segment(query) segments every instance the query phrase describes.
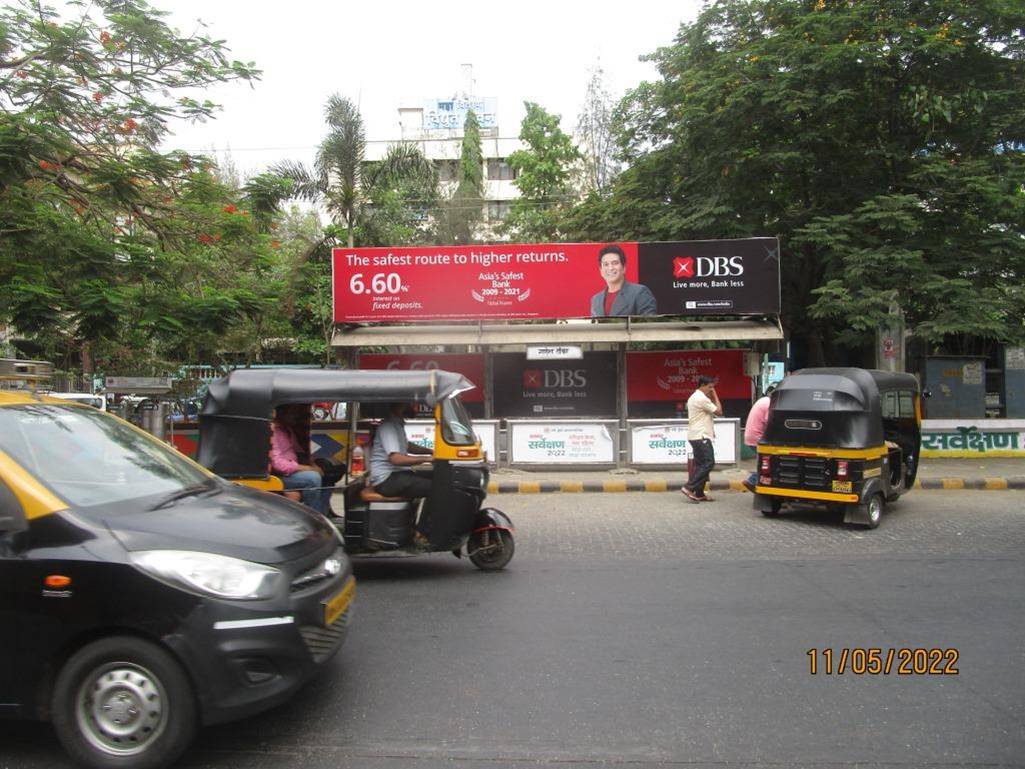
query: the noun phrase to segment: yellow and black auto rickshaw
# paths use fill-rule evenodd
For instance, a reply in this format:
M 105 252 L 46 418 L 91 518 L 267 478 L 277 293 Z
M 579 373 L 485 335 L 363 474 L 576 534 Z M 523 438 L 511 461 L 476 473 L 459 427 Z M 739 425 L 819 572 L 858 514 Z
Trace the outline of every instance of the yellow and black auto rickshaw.
M 349 403 L 350 436 L 355 436 L 361 406 L 370 409 L 392 403 L 427 404 L 435 420 L 430 494 L 420 515 L 430 519 L 427 552 L 465 553 L 474 565 L 486 571 L 506 567 L 514 552 L 513 524 L 502 511 L 483 507 L 489 478 L 488 465 L 471 420 L 457 396 L 475 386 L 459 374 L 439 370 L 406 371 L 292 369 L 240 369 L 211 384 L 200 413 L 199 462 L 219 476 L 268 491 L 283 491 L 281 479 L 270 474 L 269 457 L 273 409 L 290 404 Z M 344 520 L 337 523 L 348 554 L 421 553 L 426 548 L 414 540 L 418 501 L 381 496 L 361 478 L 350 481 L 346 475 Z
M 886 503 L 895 500 L 913 486 L 917 472 L 921 438 L 921 391 L 914 375 L 853 368 L 817 368 L 801 370 L 787 377 L 773 393 L 766 430 L 757 448 L 754 508 L 769 516 L 777 516 L 785 503 L 823 506 L 844 511 L 844 522 L 868 528 L 878 527 Z

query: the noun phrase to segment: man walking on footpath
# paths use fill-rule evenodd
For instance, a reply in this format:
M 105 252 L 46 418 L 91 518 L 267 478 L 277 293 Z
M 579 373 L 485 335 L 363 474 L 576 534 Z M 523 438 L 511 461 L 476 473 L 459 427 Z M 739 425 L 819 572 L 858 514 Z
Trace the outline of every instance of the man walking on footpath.
M 687 401 L 688 427 L 688 439 L 694 459 L 694 469 L 692 477 L 680 490 L 691 502 L 712 501 L 705 493 L 704 489 L 715 463 L 713 442 L 714 438 L 714 416 L 722 416 L 723 409 L 715 389 L 716 380 L 708 376 L 699 376 L 697 388 Z
M 769 385 L 761 398 L 757 399 L 752 406 L 747 418 L 744 435 L 744 444 L 755 450 L 764 434 L 766 428 L 770 403 L 770 396 L 776 385 Z M 754 493 L 757 482 L 757 467 L 741 484 L 749 491 Z

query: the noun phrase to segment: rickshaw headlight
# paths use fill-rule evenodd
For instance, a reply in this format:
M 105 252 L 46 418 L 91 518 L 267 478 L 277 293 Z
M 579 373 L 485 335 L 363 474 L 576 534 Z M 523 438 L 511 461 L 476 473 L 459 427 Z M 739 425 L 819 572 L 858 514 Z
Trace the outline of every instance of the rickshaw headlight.
M 163 582 L 187 591 L 220 598 L 239 600 L 260 600 L 272 597 L 281 574 L 278 569 L 260 564 L 216 554 L 192 551 L 153 550 L 129 553 L 132 563 L 142 571 Z

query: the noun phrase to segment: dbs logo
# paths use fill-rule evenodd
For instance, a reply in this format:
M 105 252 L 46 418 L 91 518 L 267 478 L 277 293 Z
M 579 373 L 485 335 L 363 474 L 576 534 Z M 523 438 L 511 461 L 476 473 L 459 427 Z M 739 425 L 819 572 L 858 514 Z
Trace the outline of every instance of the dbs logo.
M 744 273 L 742 256 L 722 257 L 698 257 L 687 256 L 683 257 L 675 257 L 673 261 L 673 278 L 712 277 L 738 277 Z
M 692 257 L 676 257 L 673 262 L 674 274 L 674 278 L 689 278 L 694 277 L 695 273 L 694 268 L 695 259 Z
M 523 387 L 526 389 L 539 389 L 542 385 L 542 371 L 534 369 L 528 369 L 523 372 Z

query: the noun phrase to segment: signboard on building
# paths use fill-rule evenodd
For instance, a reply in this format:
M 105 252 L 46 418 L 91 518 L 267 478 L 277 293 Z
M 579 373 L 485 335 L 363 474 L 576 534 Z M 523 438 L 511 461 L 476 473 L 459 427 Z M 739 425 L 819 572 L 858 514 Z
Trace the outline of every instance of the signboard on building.
M 608 425 L 577 422 L 555 423 L 525 423 L 509 422 L 510 463 L 515 464 L 543 464 L 547 465 L 570 464 L 612 464 L 616 462 L 614 440 Z
M 172 386 L 172 377 L 141 377 L 107 376 L 105 380 L 105 388 L 106 392 L 136 394 L 163 394 L 169 392 Z
M 473 110 L 481 128 L 497 128 L 496 98 L 490 97 L 472 97 L 468 98 L 426 99 L 423 106 L 423 126 L 424 130 L 453 129 L 462 130 L 465 124 L 467 113 Z
M 658 315 L 774 315 L 780 312 L 779 246 L 775 237 L 738 240 L 644 243 L 511 244 L 385 248 L 338 248 L 333 251 L 334 320 L 338 323 L 418 321 L 426 320 L 549 319 L 588 317 Z M 603 269 L 598 257 L 612 246 L 618 249 L 625 263 L 618 272 Z M 605 302 L 610 286 L 615 290 L 613 300 Z
M 616 354 L 612 352 L 593 352 L 585 354 L 583 360 L 528 361 L 522 353 L 498 353 L 493 356 L 493 385 L 495 414 L 505 417 L 608 417 L 616 416 Z
M 997 457 L 1025 457 L 1025 420 L 1011 419 L 982 419 L 978 420 L 938 419 L 927 419 L 922 422 L 921 456 L 927 458 L 974 458 Z
M 751 403 L 753 386 L 751 377 L 745 374 L 744 365 L 746 351 L 741 349 L 723 350 L 692 350 L 628 352 L 626 357 L 628 409 L 631 417 L 675 415 L 686 418 L 685 403 L 696 388 L 698 376 L 710 376 L 718 379 L 716 390 L 728 413 L 736 410 L 735 415 L 745 414 Z

